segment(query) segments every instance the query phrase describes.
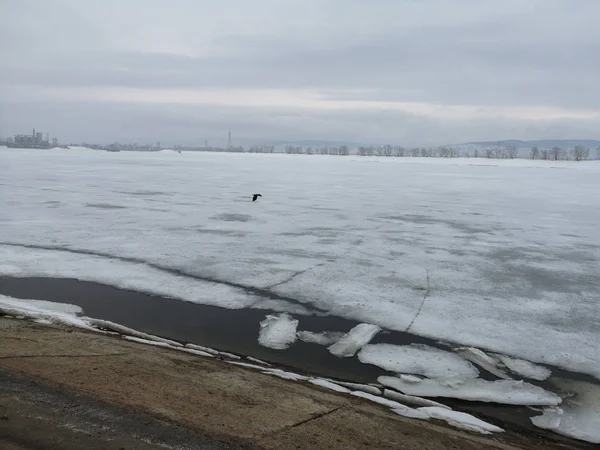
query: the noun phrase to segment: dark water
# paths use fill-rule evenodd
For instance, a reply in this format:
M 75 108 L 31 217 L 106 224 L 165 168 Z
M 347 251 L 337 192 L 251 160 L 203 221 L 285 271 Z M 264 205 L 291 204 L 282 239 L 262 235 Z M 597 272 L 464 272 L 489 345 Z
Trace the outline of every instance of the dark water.
M 235 310 L 198 304 L 120 289 L 105 285 L 72 279 L 44 278 L 6 278 L 0 278 L 0 294 L 17 298 L 42 300 L 73 304 L 82 307 L 86 316 L 111 321 L 140 331 L 186 343 L 192 343 L 245 356 L 252 356 L 297 372 L 362 383 L 376 382 L 378 376 L 393 374 L 375 366 L 361 363 L 357 358 L 336 358 L 324 346 L 297 341 L 283 352 L 270 349 L 258 345 L 259 323 L 268 315 L 276 312 L 262 309 L 239 309 Z M 459 410 L 475 413 L 480 417 L 487 418 L 537 433 L 547 434 L 531 425 L 529 417 L 540 414 L 525 407 L 519 407 L 444 399 L 441 401 Z M 339 317 L 318 315 L 310 316 L 294 315 L 299 321 L 298 329 L 318 332 L 325 331 L 348 331 L 360 323 Z M 399 345 L 420 343 L 448 350 L 448 346 L 437 341 L 405 333 L 385 330 L 377 335 L 371 343 L 389 343 Z M 593 378 L 552 368 L 554 376 L 596 382 Z M 497 378 L 480 368 L 481 377 L 492 380 Z M 530 381 L 543 387 L 550 388 L 547 382 L 538 383 Z

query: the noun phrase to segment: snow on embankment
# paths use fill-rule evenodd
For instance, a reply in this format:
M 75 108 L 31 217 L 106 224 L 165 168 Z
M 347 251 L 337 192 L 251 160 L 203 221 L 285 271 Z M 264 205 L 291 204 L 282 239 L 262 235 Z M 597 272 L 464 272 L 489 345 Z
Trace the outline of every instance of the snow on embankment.
M 0 295 L 0 314 L 31 318 L 37 321 L 60 323 L 105 333 L 92 325 L 97 325 L 107 329 L 128 332 L 122 338 L 134 342 L 161 347 L 211 358 L 220 353 L 211 349 L 207 351 L 198 350 L 186 345 L 133 330 L 110 322 L 97 320 L 82 316 L 82 308 L 72 305 L 43 301 L 17 299 Z M 504 430 L 467 414 L 449 411 L 442 407 L 411 408 L 395 401 L 365 391 L 381 392 L 374 387 L 348 383 L 344 386 L 331 380 L 297 374 L 259 364 L 255 364 L 228 360 L 229 363 L 295 382 L 308 382 L 318 387 L 340 393 L 348 394 L 378 403 L 392 409 L 395 413 L 406 417 L 427 420 L 431 418 L 439 418 L 456 427 L 481 433 L 500 432 Z M 295 338 L 296 329 L 298 321 L 285 314 L 267 317 L 262 328 L 264 342 L 277 347 L 290 344 L 290 340 Z M 357 341 L 364 341 L 369 334 L 374 334 L 374 327 L 361 327 L 351 340 L 352 346 L 343 345 L 346 348 L 355 347 Z M 445 410 L 442 414 L 437 410 Z

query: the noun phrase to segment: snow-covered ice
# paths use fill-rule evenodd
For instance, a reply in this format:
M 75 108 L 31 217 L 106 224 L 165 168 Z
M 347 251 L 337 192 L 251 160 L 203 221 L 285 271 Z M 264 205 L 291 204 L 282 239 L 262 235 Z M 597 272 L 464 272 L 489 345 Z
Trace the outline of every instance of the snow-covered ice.
M 457 354 L 421 344 L 402 345 L 382 344 L 372 344 L 364 347 L 358 355 L 359 360 L 364 363 L 372 364 L 392 372 L 423 375 L 430 378 L 444 378 L 456 376 L 463 378 L 476 378 L 479 372 L 471 363 Z
M 262 346 L 278 350 L 283 350 L 289 347 L 296 339 L 296 331 L 299 321 L 293 318 L 287 313 L 283 313 L 276 315 L 268 315 L 260 324 L 260 328 L 258 341 Z
M 496 354 L 495 356 L 512 372 L 523 377 L 529 378 L 534 380 L 543 381 L 549 378 L 552 372 L 546 367 L 534 364 L 528 361 L 503 355 Z
M 382 329 L 379 326 L 370 324 L 363 323 L 356 326 L 338 340 L 327 349 L 334 355 L 340 357 L 350 357 L 355 355 L 357 351 L 370 342 L 373 337 Z
M 470 431 L 486 434 L 496 433 L 505 431 L 501 428 L 493 425 L 479 419 L 469 414 L 434 406 L 432 407 L 423 407 L 418 409 L 418 411 L 426 413 L 431 418 L 443 420 L 454 427 Z
M 320 332 L 302 331 L 298 331 L 297 334 L 298 338 L 304 342 L 317 344 L 322 345 L 330 345 L 334 343 L 340 339 L 346 333 L 340 332 L 334 332 L 330 331 Z
M 402 378 L 382 376 L 377 380 L 384 385 L 410 395 L 426 397 L 445 397 L 473 401 L 490 402 L 517 405 L 546 406 L 555 406 L 560 404 L 562 400 L 559 396 L 542 388 L 523 381 L 507 380 L 488 381 L 481 379 L 468 379 L 464 380 L 454 379 L 438 380 L 424 379 L 419 382 L 408 382 Z
M 0 233 L 2 243 L 47 247 L 53 250 L 0 246 L 0 275 L 73 277 L 195 302 L 231 308 L 257 307 L 257 303 L 295 314 L 318 311 L 403 332 L 413 320 L 411 333 L 600 377 L 600 350 L 597 320 L 600 262 L 600 195 L 600 165 L 596 161 L 580 162 L 460 159 L 300 157 L 289 155 L 250 155 L 244 154 L 103 152 L 84 150 L 0 149 L 3 200 Z M 282 298 L 256 296 L 243 288 L 267 289 Z M 251 203 L 249 196 L 259 190 L 263 195 L 262 202 Z

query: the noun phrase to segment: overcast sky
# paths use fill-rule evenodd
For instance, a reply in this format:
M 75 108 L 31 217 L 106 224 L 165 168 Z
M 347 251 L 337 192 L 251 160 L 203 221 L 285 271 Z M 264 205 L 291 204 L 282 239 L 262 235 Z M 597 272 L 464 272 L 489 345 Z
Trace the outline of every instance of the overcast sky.
M 328 140 L 409 145 L 426 145 L 497 139 L 580 138 L 600 139 L 600 0 L 220 0 L 0 0 L 0 136 L 28 132 L 33 127 L 59 137 L 63 142 L 112 140 L 145 142 L 225 144 L 229 129 L 236 144 L 275 140 Z

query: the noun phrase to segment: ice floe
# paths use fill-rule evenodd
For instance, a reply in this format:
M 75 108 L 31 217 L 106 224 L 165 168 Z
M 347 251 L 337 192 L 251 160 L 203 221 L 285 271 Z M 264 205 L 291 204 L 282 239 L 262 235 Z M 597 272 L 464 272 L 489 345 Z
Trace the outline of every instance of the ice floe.
M 273 349 L 279 350 L 283 350 L 289 347 L 296 339 L 296 331 L 299 320 L 293 319 L 289 313 L 282 313 L 277 315 L 268 315 L 260 324 L 260 328 L 258 341 L 260 345 Z
M 357 351 L 370 342 L 373 337 L 382 329 L 379 326 L 365 323 L 363 323 L 356 326 L 328 348 L 333 355 L 340 357 L 351 357 L 355 355 Z
M 523 381 L 507 380 L 488 381 L 481 379 L 447 379 L 443 380 L 425 379 L 418 382 L 408 382 L 404 378 L 382 376 L 377 379 L 381 384 L 410 395 L 426 397 L 445 397 L 473 401 L 490 402 L 516 405 L 549 406 L 555 406 L 560 404 L 562 400 L 559 396 L 542 388 Z
M 359 360 L 364 363 L 372 364 L 392 372 L 423 375 L 430 378 L 445 378 L 453 376 L 464 378 L 476 378 L 479 372 L 471 363 L 457 354 L 421 344 L 402 345 L 382 344 L 371 344 L 365 346 L 358 355 Z

